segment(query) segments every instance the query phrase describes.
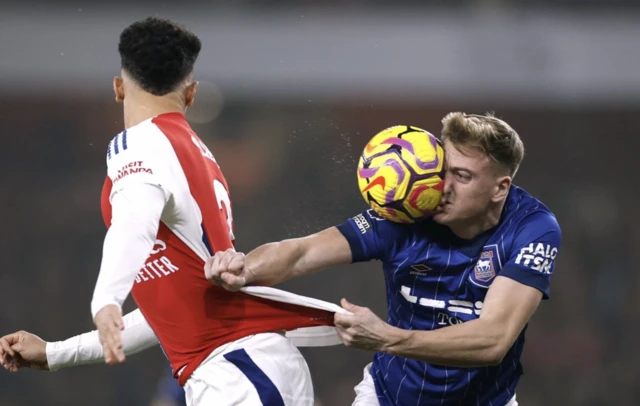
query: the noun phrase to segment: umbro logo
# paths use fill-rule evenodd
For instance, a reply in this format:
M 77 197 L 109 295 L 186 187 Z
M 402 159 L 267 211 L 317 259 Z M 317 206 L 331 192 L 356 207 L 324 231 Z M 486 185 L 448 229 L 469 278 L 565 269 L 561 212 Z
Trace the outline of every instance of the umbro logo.
M 428 266 L 423 264 L 415 264 L 410 266 L 414 270 L 410 272 L 410 274 L 420 276 L 425 276 L 427 272 L 432 270 L 433 269 Z

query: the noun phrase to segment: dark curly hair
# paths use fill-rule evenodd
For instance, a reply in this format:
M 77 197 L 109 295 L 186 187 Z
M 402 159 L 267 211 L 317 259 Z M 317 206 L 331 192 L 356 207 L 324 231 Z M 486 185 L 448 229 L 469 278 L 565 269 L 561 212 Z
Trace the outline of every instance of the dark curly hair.
M 150 17 L 144 20 L 137 21 L 122 31 L 118 48 L 121 58 L 121 67 L 129 75 L 146 91 L 157 96 L 161 96 L 171 92 L 193 71 L 193 67 L 201 49 L 201 41 L 196 35 L 182 26 L 167 19 L 155 17 Z

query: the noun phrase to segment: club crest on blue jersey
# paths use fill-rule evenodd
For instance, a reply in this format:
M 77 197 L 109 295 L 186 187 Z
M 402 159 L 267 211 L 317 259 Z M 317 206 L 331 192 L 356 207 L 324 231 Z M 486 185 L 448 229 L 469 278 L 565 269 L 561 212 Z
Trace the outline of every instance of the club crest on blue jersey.
M 482 252 L 473 270 L 470 274 L 470 280 L 475 284 L 482 287 L 488 287 L 501 268 L 501 261 L 500 259 L 497 245 L 490 245 L 484 247 Z

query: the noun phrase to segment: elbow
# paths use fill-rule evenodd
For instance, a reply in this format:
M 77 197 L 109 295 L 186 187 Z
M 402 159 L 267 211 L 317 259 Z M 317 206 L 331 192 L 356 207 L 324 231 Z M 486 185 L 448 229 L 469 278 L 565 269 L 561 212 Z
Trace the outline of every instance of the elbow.
M 493 351 L 489 351 L 485 358 L 484 362 L 484 366 L 496 366 L 501 364 L 506 354 L 506 353 L 500 351 L 492 350 Z
M 494 323 L 487 322 L 482 324 L 486 327 L 483 334 L 479 334 L 479 336 L 484 338 L 482 347 L 484 347 L 484 351 L 481 351 L 481 355 L 483 366 L 497 366 L 501 364 L 514 343 L 515 339 L 505 326 Z
M 509 350 L 509 346 L 503 343 L 497 343 L 490 348 L 486 350 L 483 361 L 485 365 L 483 366 L 496 366 L 501 364 Z

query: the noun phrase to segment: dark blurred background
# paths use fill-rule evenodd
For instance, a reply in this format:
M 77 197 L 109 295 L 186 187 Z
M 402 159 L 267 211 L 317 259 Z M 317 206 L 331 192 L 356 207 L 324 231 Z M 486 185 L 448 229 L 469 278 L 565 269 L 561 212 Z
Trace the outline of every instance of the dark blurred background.
M 152 14 L 173 18 L 199 34 L 204 45 L 195 73 L 201 84 L 195 106 L 187 113 L 192 126 L 217 157 L 231 188 L 238 250 L 247 251 L 265 242 L 308 234 L 336 224 L 367 208 L 358 191 L 355 173 L 356 160 L 368 139 L 383 128 L 408 123 L 439 134 L 441 118 L 449 111 L 494 112 L 519 131 L 528 152 L 515 182 L 542 200 L 555 212 L 565 235 L 552 284 L 552 300 L 543 303 L 530 324 L 523 360 L 525 374 L 517 392 L 521 406 L 568 406 L 637 405 L 640 395 L 637 342 L 640 280 L 631 265 L 640 261 L 640 219 L 637 212 L 640 116 L 640 2 L 628 0 L 283 1 L 151 2 L 113 1 L 99 8 L 91 2 L 3 2 L 0 10 L 0 211 L 4 216 L 0 239 L 0 335 L 24 328 L 48 340 L 59 340 L 92 328 L 89 304 L 98 272 L 105 229 L 99 212 L 99 194 L 106 172 L 106 144 L 123 126 L 121 107 L 113 102 L 111 79 L 119 73 L 118 35 L 126 25 Z M 131 358 L 122 366 L 95 365 L 49 373 L 27 371 L 14 375 L 0 372 L 0 405 L 149 405 L 169 365 L 158 347 Z M 284 284 L 283 289 L 335 302 L 344 296 L 385 316 L 384 282 L 378 262 L 333 269 Z M 304 349 L 314 380 L 319 406 L 349 405 L 370 353 L 338 347 Z

